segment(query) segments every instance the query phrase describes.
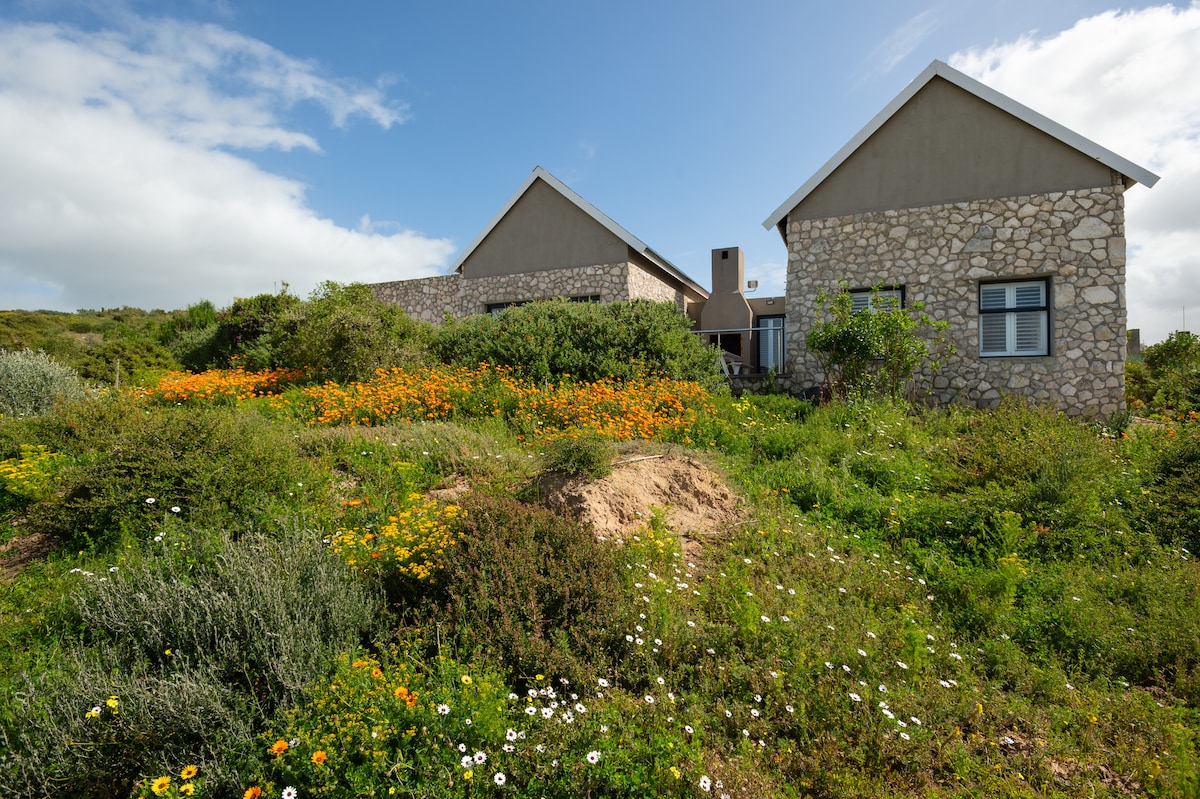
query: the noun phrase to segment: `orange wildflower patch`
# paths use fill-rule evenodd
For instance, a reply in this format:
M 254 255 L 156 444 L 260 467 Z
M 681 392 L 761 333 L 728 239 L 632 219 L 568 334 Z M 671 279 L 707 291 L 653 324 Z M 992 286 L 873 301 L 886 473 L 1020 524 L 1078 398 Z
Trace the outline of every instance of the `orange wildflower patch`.
M 169 372 L 163 375 L 155 386 L 134 388 L 131 393 L 139 398 L 172 402 L 200 401 L 222 399 L 241 401 L 258 397 L 275 396 L 288 384 L 303 379 L 305 375 L 304 371 L 280 369 L 252 372 L 239 367 L 227 370 L 209 370 L 201 373 L 179 372 Z
M 694 382 L 651 377 L 628 381 L 563 382 L 541 385 L 521 379 L 509 369 L 481 365 L 476 369 L 442 366 L 410 371 L 400 369 L 380 370 L 373 380 L 343 386 L 331 383 L 302 390 L 303 400 L 291 405 L 311 425 L 370 425 L 401 421 L 442 420 L 458 415 L 470 418 L 503 416 L 525 435 L 530 444 L 570 435 L 593 433 L 612 439 L 680 439 L 686 437 L 700 415 L 712 412 L 707 391 Z M 283 408 L 283 401 L 275 401 L 276 407 Z

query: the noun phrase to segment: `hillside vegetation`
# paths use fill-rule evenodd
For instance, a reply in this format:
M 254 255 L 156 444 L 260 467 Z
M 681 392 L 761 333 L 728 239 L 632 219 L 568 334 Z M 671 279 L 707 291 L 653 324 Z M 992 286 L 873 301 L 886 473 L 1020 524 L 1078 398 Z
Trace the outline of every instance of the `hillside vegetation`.
M 72 357 L 20 361 L 28 391 L 51 391 L 53 402 L 0 418 L 0 542 L 9 550 L 0 600 L 0 796 L 488 796 L 545 797 L 1200 796 L 1200 576 L 1192 555 L 1200 543 L 1200 426 L 1187 408 L 1154 407 L 1158 420 L 1091 426 L 1014 401 L 990 412 L 857 399 L 814 407 L 785 396 L 732 398 L 711 383 L 715 365 L 694 337 L 674 335 L 669 306 L 646 306 L 625 316 L 658 331 L 665 351 L 643 353 L 626 369 L 598 336 L 584 336 L 551 361 L 524 339 L 607 322 L 563 303 L 507 310 L 496 322 L 426 329 L 329 284 L 308 300 L 273 298 L 232 310 L 173 312 L 150 338 L 172 355 L 208 352 L 192 373 L 142 365 L 116 388 L 82 390 Z M 744 500 L 740 523 L 715 535 L 670 528 L 667 512 L 653 512 L 619 544 L 543 507 L 534 478 L 553 468 L 587 479 L 608 469 L 620 454 L 687 452 L 719 468 Z M 12 350 L 45 348 L 54 335 L 25 318 Z M 564 373 L 582 347 L 614 364 L 605 374 Z M 393 348 L 376 370 L 374 340 Z M 347 343 L 337 353 L 324 346 L 333 330 Z M 683 555 L 681 534 L 701 544 Z

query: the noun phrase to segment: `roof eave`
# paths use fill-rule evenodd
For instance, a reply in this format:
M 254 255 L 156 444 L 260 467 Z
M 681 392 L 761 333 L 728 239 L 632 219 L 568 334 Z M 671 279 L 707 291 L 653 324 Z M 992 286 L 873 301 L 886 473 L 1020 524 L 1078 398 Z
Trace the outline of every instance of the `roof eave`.
M 500 210 L 455 261 L 451 268 L 451 273 L 461 273 L 464 263 L 537 180 L 541 179 L 633 250 L 649 260 L 656 266 L 681 283 L 707 298 L 708 293 L 677 267 L 598 209 L 539 165 L 508 200 Z
M 934 77 L 940 77 L 1102 163 L 1127 178 L 1126 188 L 1129 180 L 1153 187 L 1160 177 L 997 91 L 937 59 L 930 64 L 807 181 L 770 215 L 763 223 L 765 230 L 775 226 L 786 239 L 786 232 L 783 226 L 786 216 L 839 167 L 855 151 Z

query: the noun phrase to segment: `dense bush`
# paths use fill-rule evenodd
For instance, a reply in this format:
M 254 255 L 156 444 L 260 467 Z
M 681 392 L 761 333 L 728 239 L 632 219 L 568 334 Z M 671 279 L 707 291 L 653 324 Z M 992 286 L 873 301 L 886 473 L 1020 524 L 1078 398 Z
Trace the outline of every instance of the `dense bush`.
M 1178 545 L 1200 553 L 1200 435 L 1194 433 L 1190 435 L 1175 436 L 1163 444 L 1154 461 L 1150 483 L 1133 505 L 1141 527 L 1165 543 Z
M 165 370 L 177 368 L 178 364 L 171 351 L 152 340 L 120 338 L 106 341 L 82 352 L 76 359 L 80 375 L 88 379 L 109 384 L 119 384 L 124 387 L 132 385 L 137 375 L 148 370 Z
M 0 350 L 0 416 L 19 416 L 43 414 L 51 410 L 58 401 L 80 399 L 86 395 L 76 371 L 53 360 L 46 353 L 27 350 L 11 352 Z
M 276 319 L 271 329 L 269 344 L 275 366 L 313 369 L 319 377 L 344 382 L 370 379 L 377 369 L 397 366 L 414 367 L 425 359 L 425 342 L 429 332 L 428 326 L 413 320 L 398 306 L 378 300 L 370 287 L 364 284 L 342 285 L 329 281 L 318 287 L 308 300 L 287 307 Z
M 296 458 L 295 439 L 258 418 L 221 409 L 144 408 L 140 403 L 117 399 L 88 403 L 43 424 L 39 431 L 40 443 L 74 458 L 74 465 L 61 471 L 59 496 L 29 508 L 29 526 L 76 546 L 104 546 L 125 536 L 146 541 L 168 515 L 199 522 L 219 517 L 230 531 L 253 522 L 267 522 L 300 506 L 295 483 L 308 483 L 310 492 L 318 481 L 308 465 Z
M 459 545 L 448 552 L 438 590 L 412 614 L 421 629 L 436 624 L 459 657 L 483 657 L 503 665 L 517 682 L 529 682 L 539 671 L 579 681 L 611 668 L 616 643 L 629 624 L 622 624 L 624 575 L 610 543 L 600 542 L 577 524 L 547 510 L 506 499 L 494 499 L 475 494 L 461 502 L 466 514 Z
M 595 304 L 557 300 L 512 307 L 496 315 L 483 315 L 448 321 L 435 332 L 431 345 L 434 355 L 443 362 L 473 367 L 481 362 L 516 367 L 528 378 L 539 381 L 555 380 L 568 375 L 578 380 L 593 381 L 608 378 L 626 379 L 646 374 L 659 374 L 676 379 L 693 380 L 714 387 L 720 384 L 718 356 L 691 331 L 691 323 L 673 303 L 644 301 Z
M 0 726 L 8 756 L 0 760 L 0 786 L 5 796 L 41 797 L 51 784 L 59 795 L 125 798 L 140 775 L 177 773 L 186 764 L 198 764 L 214 796 L 241 795 L 241 772 L 257 753 L 256 737 L 277 709 L 292 706 L 304 689 L 331 674 L 337 655 L 378 634 L 380 598 L 327 552 L 318 532 L 299 532 L 277 541 L 256 534 L 209 549 L 187 550 L 197 537 L 189 527 L 171 529 L 159 544 L 164 556 L 134 568 L 111 568 L 100 576 L 75 570 L 75 626 L 82 634 L 71 641 L 56 670 L 30 676 Z
M 1132 362 L 1126 365 L 1126 388 L 1131 404 L 1155 411 L 1182 413 L 1200 409 L 1200 336 L 1186 331 L 1175 331 L 1164 341 L 1142 348 L 1142 363 Z
M 849 396 L 883 396 L 895 399 L 904 396 L 918 371 L 922 369 L 935 370 L 941 366 L 944 355 L 954 350 L 944 335 L 949 326 L 947 322 L 934 320 L 923 311 L 924 305 L 918 302 L 910 308 L 902 308 L 896 298 L 882 298 L 878 287 L 873 290 L 868 310 L 855 310 L 848 285 L 843 282 L 836 293 L 819 292 L 816 298 L 822 317 L 815 322 L 807 335 L 806 346 L 821 364 L 827 389 L 842 398 Z
M 572 476 L 585 476 L 595 480 L 604 477 L 612 472 L 613 449 L 610 442 L 594 434 L 567 435 L 545 444 L 542 461 L 544 469 Z

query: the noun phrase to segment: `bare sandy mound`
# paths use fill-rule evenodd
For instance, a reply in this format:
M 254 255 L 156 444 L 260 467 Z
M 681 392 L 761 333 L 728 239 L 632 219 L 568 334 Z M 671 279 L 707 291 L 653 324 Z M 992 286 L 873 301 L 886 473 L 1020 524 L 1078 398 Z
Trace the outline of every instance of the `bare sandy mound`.
M 602 479 L 574 478 L 552 472 L 539 477 L 538 487 L 543 503 L 558 513 L 571 516 L 592 527 L 597 535 L 621 539 L 649 520 L 652 508 L 664 508 L 669 529 L 681 534 L 684 556 L 694 559 L 698 555 L 699 541 L 705 536 L 728 531 L 741 520 L 743 501 L 728 488 L 722 476 L 696 458 L 680 454 L 646 455 L 629 454 L 615 460 L 612 474 Z
M 50 537 L 41 533 L 34 533 L 13 538 L 0 546 L 0 582 L 7 582 L 22 572 L 33 561 L 47 556 L 54 549 L 54 543 Z

